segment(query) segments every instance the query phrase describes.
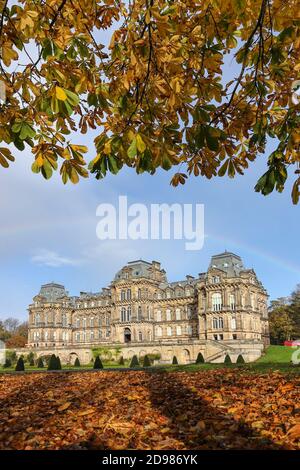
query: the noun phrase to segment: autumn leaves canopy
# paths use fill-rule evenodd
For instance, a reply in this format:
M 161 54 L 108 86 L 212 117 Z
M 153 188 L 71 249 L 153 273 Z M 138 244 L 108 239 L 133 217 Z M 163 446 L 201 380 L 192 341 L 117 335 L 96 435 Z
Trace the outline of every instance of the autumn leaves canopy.
M 19 150 L 31 148 L 34 158 L 32 170 L 48 179 L 59 168 L 64 184 L 69 180 L 75 183 L 92 173 L 101 179 L 109 172 L 116 174 L 125 166 L 135 168 L 137 173 L 148 172 L 152 174 L 159 168 L 166 170 L 179 166 L 171 181 L 173 185 L 184 184 L 189 175 L 202 175 L 206 177 L 242 174 L 258 155 L 265 152 L 267 142 L 272 140 L 277 148 L 266 160 L 266 172 L 258 181 L 255 189 L 266 195 L 276 189 L 282 192 L 287 176 L 287 167 L 293 168 L 296 174 L 292 195 L 295 204 L 299 198 L 300 173 L 299 166 L 299 106 L 292 101 L 292 86 L 299 77 L 300 26 L 299 1 L 261 0 L 137 0 L 133 2 L 120 2 L 116 0 L 49 0 L 45 2 L 26 0 L 11 2 L 0 0 L 0 32 L 1 52 L 0 77 L 5 86 L 6 98 L 0 106 L 0 164 L 5 168 L 14 160 L 12 143 Z M 80 133 L 84 134 L 90 129 L 97 130 L 94 159 L 87 164 L 85 157 L 87 148 L 81 144 Z

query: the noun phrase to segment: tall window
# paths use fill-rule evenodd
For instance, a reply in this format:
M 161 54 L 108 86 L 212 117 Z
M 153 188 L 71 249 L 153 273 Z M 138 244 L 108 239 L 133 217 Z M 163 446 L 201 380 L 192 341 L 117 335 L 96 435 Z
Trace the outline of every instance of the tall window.
M 156 326 L 156 333 L 157 337 L 161 337 L 162 335 L 162 328 L 158 326 L 157 328 Z
M 87 324 L 86 326 L 86 318 L 83 318 L 83 328 L 86 328 Z
M 121 292 L 121 301 L 124 301 L 126 298 L 126 292 L 127 291 L 123 290 Z
M 255 309 L 255 295 L 253 294 L 251 294 L 250 299 L 252 309 Z
M 128 322 L 131 321 L 131 309 L 130 305 L 127 309 L 127 320 Z
M 151 307 L 147 306 L 147 317 L 149 321 L 151 319 L 150 308 Z
M 187 317 L 189 320 L 192 316 L 192 309 L 189 305 L 187 308 Z
M 76 342 L 80 342 L 80 334 L 81 333 L 77 332 L 75 337 L 76 341 Z
M 235 310 L 235 298 L 234 294 L 230 294 L 229 297 L 229 302 L 230 308 L 231 310 Z
M 140 288 L 138 290 L 138 299 L 141 299 L 142 297 L 142 292 Z
M 66 314 L 63 313 L 62 316 L 62 326 L 65 327 L 67 326 L 67 319 Z
M 127 289 L 127 300 L 131 300 L 131 289 Z
M 142 307 L 140 306 L 138 306 L 138 321 L 141 321 L 142 317 Z
M 176 335 L 179 336 L 182 334 L 182 330 L 181 326 L 177 326 L 176 329 Z
M 222 317 L 219 317 L 218 322 L 218 327 L 219 329 L 223 329 L 224 327 L 224 322 Z
M 90 318 L 90 327 L 94 327 L 94 318 L 92 318 L 94 317 Z
M 176 308 L 175 314 L 176 316 L 176 320 L 181 320 L 181 312 L 179 308 Z
M 213 318 L 213 329 L 217 329 L 218 327 L 218 319 L 217 318 Z
M 221 293 L 213 293 L 212 296 L 212 303 L 213 311 L 220 311 L 222 308 L 222 298 Z
M 171 313 L 170 309 L 167 309 L 166 312 L 166 319 L 167 321 L 171 321 Z
M 234 330 L 235 330 L 237 326 L 236 324 L 236 320 L 237 319 L 233 318 L 231 320 L 231 329 Z
M 167 329 L 167 336 L 172 336 L 172 327 L 168 326 Z
M 94 331 L 91 331 L 90 334 L 90 340 L 93 341 L 94 339 Z
M 80 318 L 77 318 L 76 321 L 76 328 L 80 328 Z
M 126 320 L 126 309 L 127 308 L 123 307 L 121 309 L 121 322 L 125 322 Z
M 139 341 L 142 342 L 143 340 L 143 336 L 141 330 L 138 334 Z
M 156 314 L 156 317 L 157 321 L 161 321 L 162 319 L 161 312 L 159 309 Z

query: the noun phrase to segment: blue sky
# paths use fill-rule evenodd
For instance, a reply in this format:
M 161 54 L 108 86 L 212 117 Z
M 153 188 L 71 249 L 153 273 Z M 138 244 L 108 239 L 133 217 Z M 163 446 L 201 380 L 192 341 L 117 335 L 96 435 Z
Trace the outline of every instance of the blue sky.
M 234 179 L 216 178 L 209 181 L 200 177 L 191 177 L 183 187 L 173 188 L 168 183 L 176 169 L 166 172 L 161 170 L 155 176 L 139 175 L 128 169 L 115 176 L 109 175 L 102 181 L 97 181 L 92 176 L 76 185 L 63 185 L 58 174 L 47 182 L 39 175 L 31 173 L 32 155 L 28 149 L 22 153 L 14 151 L 16 162 L 7 170 L 0 167 L 0 320 L 11 315 L 23 320 L 27 318 L 27 306 L 38 292 L 41 284 L 52 281 L 63 283 L 73 296 L 82 291 L 96 291 L 109 284 L 117 270 L 130 260 L 141 258 L 148 260 L 160 260 L 167 273 L 170 281 L 182 279 L 188 274 L 196 275 L 206 270 L 212 255 L 228 250 L 239 254 L 248 268 L 253 267 L 272 298 L 289 294 L 300 281 L 299 226 L 299 206 L 293 206 L 290 198 L 291 184 L 287 184 L 284 194 L 274 193 L 267 197 L 255 193 L 253 188 L 257 180 L 266 169 L 266 156 L 261 156 L 253 163 L 245 174 Z M 130 240 L 100 241 L 96 236 L 97 217 L 96 208 L 101 203 L 117 203 L 118 195 L 128 195 L 128 203 L 201 203 L 205 205 L 205 241 L 202 251 L 185 251 L 185 241 Z M 95 157 L 93 141 L 96 134 L 94 130 L 84 136 L 76 135 L 72 142 L 89 146 L 88 161 Z M 237 70 L 229 57 L 225 66 L 225 77 L 228 81 Z M 99 37 L 106 43 L 111 31 L 107 31 Z
M 216 178 L 209 181 L 202 178 L 190 178 L 184 187 L 173 188 L 169 184 L 172 172 L 159 171 L 155 176 L 135 174 L 134 170 L 127 170 L 98 182 L 92 177 L 75 185 L 64 186 L 57 175 L 48 181 L 30 171 L 32 157 L 29 152 L 16 153 L 17 161 L 7 170 L 0 168 L 1 197 L 0 202 L 0 254 L 1 258 L 0 279 L 1 292 L 0 301 L 0 319 L 12 315 L 22 319 L 26 319 L 26 308 L 42 283 L 56 281 L 64 284 L 73 296 L 85 290 L 97 291 L 111 281 L 116 271 L 128 261 L 139 258 L 161 261 L 170 281 L 184 278 L 186 274 L 196 275 L 206 270 L 211 256 L 227 249 L 241 255 L 246 267 L 253 267 L 272 298 L 289 294 L 300 280 L 300 257 L 298 248 L 299 230 L 299 207 L 291 205 L 289 184 L 283 194 L 274 194 L 264 197 L 254 192 L 253 186 L 266 167 L 266 157 L 260 156 L 245 174 L 234 179 Z M 105 202 L 116 204 L 120 195 L 128 195 L 128 203 L 203 203 L 205 207 L 205 241 L 202 251 L 186 251 L 184 240 L 135 240 L 99 241 L 96 236 L 97 217 L 96 210 L 98 204 Z M 73 142 L 89 144 L 88 160 L 94 156 L 93 133 L 83 137 L 77 135 Z

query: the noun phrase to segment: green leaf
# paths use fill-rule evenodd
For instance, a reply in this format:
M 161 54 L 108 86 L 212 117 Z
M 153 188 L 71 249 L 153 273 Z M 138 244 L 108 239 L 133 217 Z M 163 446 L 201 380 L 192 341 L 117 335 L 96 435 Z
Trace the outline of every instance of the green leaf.
M 137 142 L 136 138 L 134 138 L 131 143 L 131 144 L 128 149 L 127 154 L 129 158 L 133 159 L 137 154 Z

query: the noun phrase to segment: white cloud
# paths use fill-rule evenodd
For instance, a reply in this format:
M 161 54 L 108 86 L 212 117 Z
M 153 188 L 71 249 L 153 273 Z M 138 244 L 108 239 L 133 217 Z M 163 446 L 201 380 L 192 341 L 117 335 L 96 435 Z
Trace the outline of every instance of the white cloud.
M 81 265 L 82 261 L 78 259 L 74 259 L 66 257 L 61 256 L 54 251 L 44 249 L 40 249 L 33 257 L 32 255 L 31 261 L 35 264 L 42 265 L 50 267 L 75 266 Z

